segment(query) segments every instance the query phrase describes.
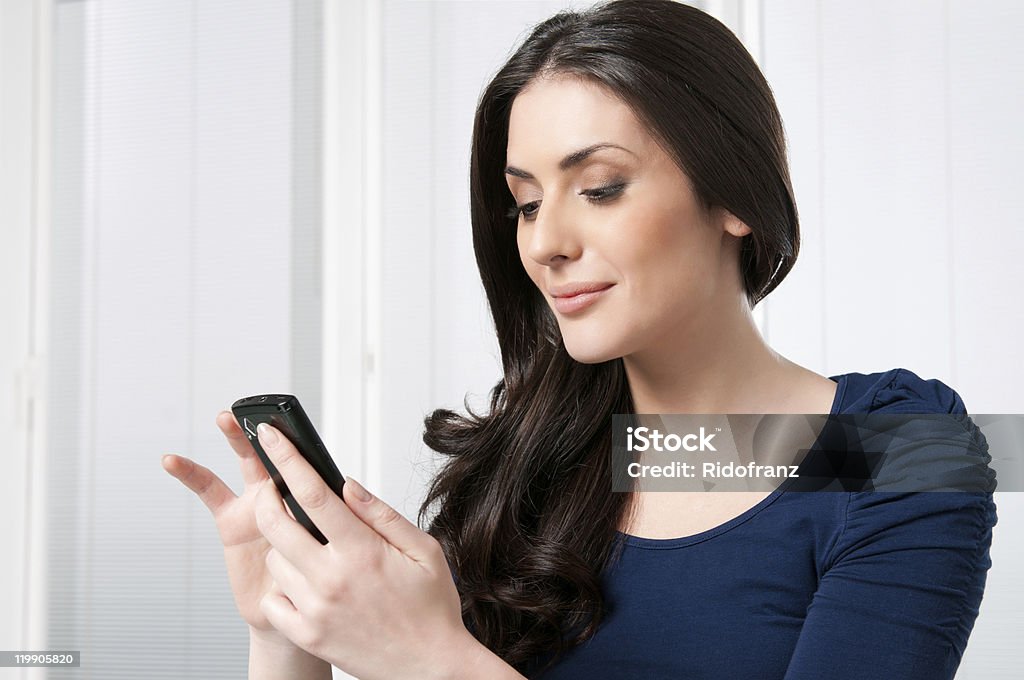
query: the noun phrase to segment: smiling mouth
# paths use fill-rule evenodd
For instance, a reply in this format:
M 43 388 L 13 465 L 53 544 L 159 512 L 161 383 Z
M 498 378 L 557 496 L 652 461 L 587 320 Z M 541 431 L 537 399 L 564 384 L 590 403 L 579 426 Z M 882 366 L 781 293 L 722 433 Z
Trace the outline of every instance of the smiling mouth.
M 607 293 L 616 284 L 610 284 L 602 288 L 594 290 L 582 292 L 572 295 L 553 297 L 553 305 L 558 312 L 564 315 L 572 314 L 583 310 L 591 306 Z

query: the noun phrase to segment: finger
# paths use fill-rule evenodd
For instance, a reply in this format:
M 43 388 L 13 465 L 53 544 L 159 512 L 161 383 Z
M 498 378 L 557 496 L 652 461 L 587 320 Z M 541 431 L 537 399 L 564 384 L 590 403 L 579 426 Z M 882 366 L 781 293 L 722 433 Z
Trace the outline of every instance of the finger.
M 283 634 L 295 644 L 299 644 L 296 639 L 302 630 L 302 619 L 300 613 L 279 587 L 270 589 L 261 599 L 259 603 L 260 609 L 274 628 Z
M 372 537 L 372 532 L 367 532 L 365 525 L 356 517 L 291 443 L 280 431 L 266 423 L 261 423 L 257 428 L 260 443 L 264 451 L 280 473 L 293 497 L 330 543 L 345 535 L 347 541 L 356 540 L 361 533 L 366 538 Z
M 273 579 L 270 587 L 268 591 L 279 595 L 285 595 L 279 584 Z
M 274 580 L 274 586 L 292 602 L 293 606 L 301 610 L 303 602 L 310 602 L 311 588 L 309 582 L 303 574 L 276 549 L 272 548 L 267 553 L 265 559 L 266 568 Z
M 252 444 L 247 435 L 239 425 L 233 414 L 226 410 L 220 412 L 216 419 L 216 424 L 228 440 L 230 445 L 239 458 L 244 483 L 248 486 L 258 484 L 269 477 L 265 467 L 258 457 Z
M 435 539 L 401 515 L 398 511 L 371 494 L 352 477 L 348 477 L 343 488 L 346 503 L 357 517 L 389 543 L 411 558 L 419 562 L 427 562 L 436 559 L 438 545 Z
M 167 454 L 162 457 L 161 463 L 164 469 L 191 490 L 198 495 L 214 516 L 217 516 L 222 506 L 237 497 L 226 484 L 209 469 L 187 458 L 173 454 Z
M 258 527 L 268 542 L 290 562 L 303 571 L 307 571 L 323 546 L 300 524 L 288 514 L 282 499 L 274 483 L 268 480 L 260 486 L 255 498 L 254 508 Z

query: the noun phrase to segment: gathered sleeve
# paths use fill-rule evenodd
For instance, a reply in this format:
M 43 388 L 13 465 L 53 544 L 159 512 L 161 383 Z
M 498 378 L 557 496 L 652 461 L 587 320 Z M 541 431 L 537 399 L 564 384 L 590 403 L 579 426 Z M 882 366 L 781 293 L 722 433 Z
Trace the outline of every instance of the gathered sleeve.
M 907 492 L 863 491 L 848 493 L 844 521 L 828 553 L 819 583 L 809 608 L 784 680 L 884 678 L 888 680 L 948 680 L 954 677 L 978 614 L 991 561 L 989 553 L 997 514 L 991 491 L 959 491 Z M 961 396 L 938 380 L 925 380 L 902 368 L 875 395 L 871 412 L 961 414 L 964 431 L 973 439 L 971 450 L 988 457 L 984 436 L 968 418 Z

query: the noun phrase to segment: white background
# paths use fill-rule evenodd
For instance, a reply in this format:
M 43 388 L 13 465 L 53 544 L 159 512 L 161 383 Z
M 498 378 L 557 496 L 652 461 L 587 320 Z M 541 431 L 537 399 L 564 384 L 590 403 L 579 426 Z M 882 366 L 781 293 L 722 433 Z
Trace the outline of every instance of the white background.
M 75 677 L 237 677 L 245 666 L 246 635 L 231 602 L 215 533 L 203 506 L 159 467 L 160 453 L 173 451 L 196 457 L 239 488 L 234 459 L 212 422 L 216 412 L 247 393 L 285 391 L 299 394 L 341 467 L 412 518 L 434 465 L 421 443 L 422 418 L 433 408 L 480 404 L 499 376 L 497 350 L 471 251 L 467 175 L 473 110 L 481 89 L 533 23 L 568 5 L 561 2 L 390 2 L 95 0 L 64 2 L 0 0 L 0 319 L 0 426 L 8 435 L 0 493 L 0 648 L 82 648 L 90 659 Z M 824 375 L 903 367 L 954 386 L 972 413 L 1020 413 L 1018 341 L 1024 322 L 1014 294 L 1021 286 L 1023 136 L 1016 125 L 1022 102 L 1024 6 L 1011 0 L 870 2 L 735 0 L 702 4 L 736 30 L 766 72 L 785 121 L 803 237 L 800 259 L 788 278 L 756 311 L 766 337 L 781 354 Z M 1020 493 L 997 493 L 998 516 L 987 592 L 958 679 L 1017 678 L 1022 658 L 1012 636 L 1022 628 Z

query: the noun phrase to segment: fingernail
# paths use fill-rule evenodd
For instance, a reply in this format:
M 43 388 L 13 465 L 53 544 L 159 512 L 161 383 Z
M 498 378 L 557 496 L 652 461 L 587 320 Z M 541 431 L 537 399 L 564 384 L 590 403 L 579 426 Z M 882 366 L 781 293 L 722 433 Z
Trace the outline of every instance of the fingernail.
M 273 447 L 277 445 L 279 438 L 275 429 L 264 423 L 260 423 L 257 427 L 257 433 L 260 441 L 264 446 Z
M 372 497 L 366 489 L 352 478 L 350 477 L 346 479 L 346 484 L 352 484 L 354 495 L 360 500 L 364 502 L 371 501 Z

